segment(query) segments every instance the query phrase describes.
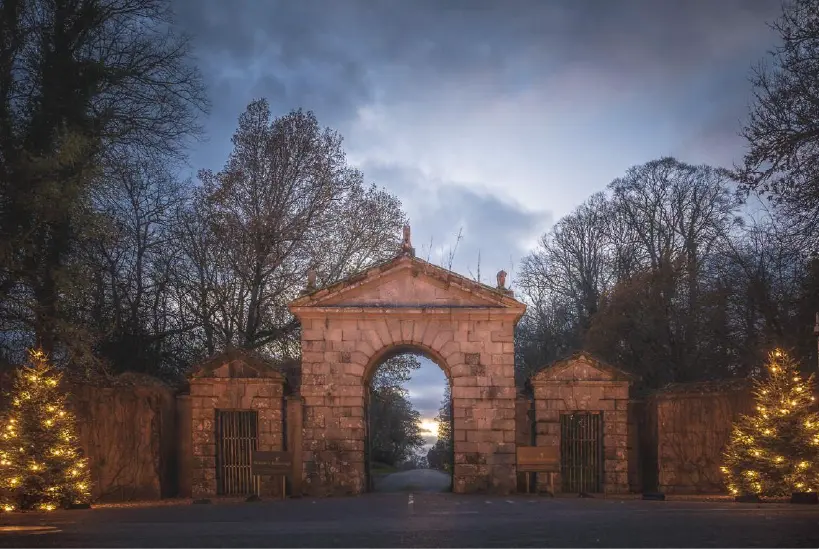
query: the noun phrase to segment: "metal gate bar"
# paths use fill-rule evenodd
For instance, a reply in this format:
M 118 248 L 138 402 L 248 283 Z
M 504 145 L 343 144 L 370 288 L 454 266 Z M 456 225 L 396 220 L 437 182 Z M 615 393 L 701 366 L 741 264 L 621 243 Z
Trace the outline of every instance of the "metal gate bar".
M 603 465 L 603 440 L 601 424 L 601 417 L 600 413 L 577 412 L 560 415 L 561 437 L 560 441 L 561 451 L 561 466 L 562 492 L 593 493 L 602 492 Z
M 258 413 L 254 411 L 231 411 L 217 410 L 216 418 L 217 450 L 217 494 L 222 495 L 241 495 L 258 494 L 258 478 L 253 476 L 251 472 L 251 453 L 257 449 L 258 437 Z

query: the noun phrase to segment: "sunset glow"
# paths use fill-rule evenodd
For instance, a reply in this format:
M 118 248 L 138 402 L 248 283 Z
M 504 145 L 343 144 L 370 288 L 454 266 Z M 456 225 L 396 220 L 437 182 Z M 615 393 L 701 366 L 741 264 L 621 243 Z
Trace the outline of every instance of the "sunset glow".
M 434 420 L 422 419 L 420 422 L 421 429 L 424 431 L 423 435 L 428 433 L 433 435 L 437 435 L 438 429 L 438 422 Z

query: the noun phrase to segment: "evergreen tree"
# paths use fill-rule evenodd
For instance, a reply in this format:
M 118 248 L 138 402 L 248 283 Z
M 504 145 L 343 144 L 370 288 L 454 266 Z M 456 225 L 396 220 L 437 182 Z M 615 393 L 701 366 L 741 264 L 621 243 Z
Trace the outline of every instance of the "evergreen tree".
M 726 475 L 728 488 L 734 494 L 755 494 L 761 496 L 782 496 L 797 492 L 819 491 L 819 414 L 815 409 L 813 391 L 814 378 L 812 374 L 806 381 L 800 374 L 797 363 L 784 352 L 777 350 L 769 354 L 767 366 L 769 374 L 764 380 L 755 382 L 756 414 L 744 415 L 735 423 L 730 441 L 726 449 L 723 471 Z
M 10 398 L 11 407 L 4 415 L 0 425 L 0 505 L 4 510 L 25 509 L 51 510 L 73 504 L 88 503 L 90 499 L 90 474 L 86 459 L 82 457 L 78 444 L 74 416 L 66 407 L 66 396 L 60 389 L 62 374 L 51 365 L 42 350 L 31 350 L 27 364 L 18 369 Z

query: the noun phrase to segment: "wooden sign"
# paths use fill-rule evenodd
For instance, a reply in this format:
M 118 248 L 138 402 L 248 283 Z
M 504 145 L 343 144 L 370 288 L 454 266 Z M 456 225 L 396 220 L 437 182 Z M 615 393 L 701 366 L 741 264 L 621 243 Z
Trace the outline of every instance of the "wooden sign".
M 560 454 L 559 447 L 555 446 L 533 447 L 517 447 L 517 472 L 559 472 L 560 466 Z
M 253 451 L 251 458 L 251 471 L 254 476 L 269 476 L 290 475 L 292 472 L 292 458 L 289 452 L 273 451 Z

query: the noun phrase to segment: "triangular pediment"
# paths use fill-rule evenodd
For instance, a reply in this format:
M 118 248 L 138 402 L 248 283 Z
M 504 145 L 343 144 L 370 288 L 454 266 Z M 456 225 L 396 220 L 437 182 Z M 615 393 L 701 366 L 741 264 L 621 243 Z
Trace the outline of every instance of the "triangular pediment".
M 531 379 L 532 384 L 548 382 L 581 381 L 633 381 L 633 375 L 610 365 L 585 352 L 581 351 L 548 366 L 534 374 Z
M 188 379 L 211 378 L 278 378 L 284 380 L 283 374 L 272 365 L 253 352 L 236 348 L 233 348 L 220 352 L 193 368 L 188 374 Z
M 393 260 L 377 266 L 325 288 L 312 292 L 297 299 L 289 305 L 294 312 L 306 307 L 315 308 L 377 308 L 381 309 L 408 308 L 434 309 L 439 308 L 462 308 L 467 309 L 484 308 L 501 309 L 512 308 L 524 310 L 525 306 L 513 298 L 508 290 L 499 289 L 475 282 L 445 269 L 410 256 L 399 256 Z

